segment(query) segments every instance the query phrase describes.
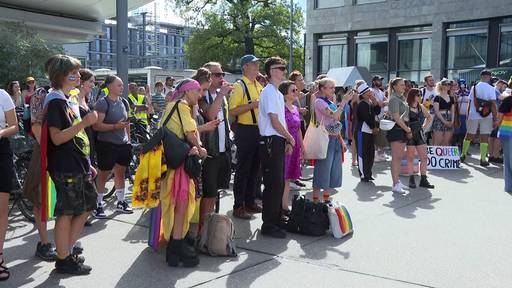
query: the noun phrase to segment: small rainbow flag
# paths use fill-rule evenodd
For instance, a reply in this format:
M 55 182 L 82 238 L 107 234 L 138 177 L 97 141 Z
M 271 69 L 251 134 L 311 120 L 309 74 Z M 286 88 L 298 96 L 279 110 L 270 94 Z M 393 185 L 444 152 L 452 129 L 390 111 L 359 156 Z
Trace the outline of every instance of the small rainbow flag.
M 353 227 L 351 218 L 349 213 L 346 207 L 336 202 L 328 204 L 328 214 L 330 225 L 331 231 L 334 237 L 338 239 L 350 234 L 353 233 Z
M 47 179 L 47 184 L 48 182 L 47 189 L 47 197 L 46 201 L 47 205 L 46 210 L 47 208 L 47 220 L 52 219 L 54 216 L 54 212 L 56 201 L 56 194 L 55 185 L 52 180 L 50 176 L 48 174 Z
M 349 213 L 345 206 L 341 205 L 335 210 L 339 220 L 339 223 L 343 236 L 353 233 L 353 227 L 351 218 Z

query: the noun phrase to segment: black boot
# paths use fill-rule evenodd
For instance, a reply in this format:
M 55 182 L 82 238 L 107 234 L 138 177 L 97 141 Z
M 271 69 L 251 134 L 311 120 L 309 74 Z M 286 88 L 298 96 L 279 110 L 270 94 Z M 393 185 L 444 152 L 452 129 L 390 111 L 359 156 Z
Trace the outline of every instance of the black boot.
M 425 175 L 421 175 L 421 179 L 419 185 L 420 187 L 432 189 L 434 188 L 434 185 L 430 184 L 428 180 L 427 181 L 427 176 Z
M 409 180 L 409 185 L 408 183 L 409 188 L 415 188 L 417 187 L 415 181 L 415 177 L 414 175 L 410 175 Z
M 166 261 L 169 266 L 178 266 L 181 261 L 185 267 L 196 267 L 199 263 L 199 259 L 196 253 L 194 248 L 189 246 L 183 239 L 173 239 L 167 244 L 166 255 Z

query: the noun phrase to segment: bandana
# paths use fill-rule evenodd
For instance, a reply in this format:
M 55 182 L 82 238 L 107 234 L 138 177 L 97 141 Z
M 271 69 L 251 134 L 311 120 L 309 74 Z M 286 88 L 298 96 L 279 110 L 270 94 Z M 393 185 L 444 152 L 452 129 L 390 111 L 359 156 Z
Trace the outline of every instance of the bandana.
M 175 100 L 175 99 L 179 94 L 184 93 L 190 90 L 196 89 L 200 89 L 201 88 L 199 82 L 198 82 L 195 80 L 191 80 L 186 83 L 182 85 L 173 92 L 171 99 L 172 99 L 171 101 Z

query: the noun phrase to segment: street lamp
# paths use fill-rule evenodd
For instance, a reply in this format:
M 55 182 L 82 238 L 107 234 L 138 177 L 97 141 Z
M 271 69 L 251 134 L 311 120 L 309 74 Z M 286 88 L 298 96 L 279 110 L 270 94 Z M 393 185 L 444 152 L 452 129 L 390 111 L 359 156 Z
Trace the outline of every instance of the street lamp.
M 288 71 L 290 72 L 293 71 L 293 9 L 293 0 L 290 0 L 290 16 L 289 39 L 289 67 Z

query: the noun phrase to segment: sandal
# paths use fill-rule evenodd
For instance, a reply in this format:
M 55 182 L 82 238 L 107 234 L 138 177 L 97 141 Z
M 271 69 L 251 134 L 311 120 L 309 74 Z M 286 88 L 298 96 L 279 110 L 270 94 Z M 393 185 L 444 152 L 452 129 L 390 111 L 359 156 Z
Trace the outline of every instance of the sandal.
M 0 281 L 4 281 L 10 278 L 10 273 L 8 269 L 5 265 L 5 262 L 2 256 L 2 260 L 0 262 Z M 0 253 L 0 256 L 4 255 L 2 254 L 4 253 Z

